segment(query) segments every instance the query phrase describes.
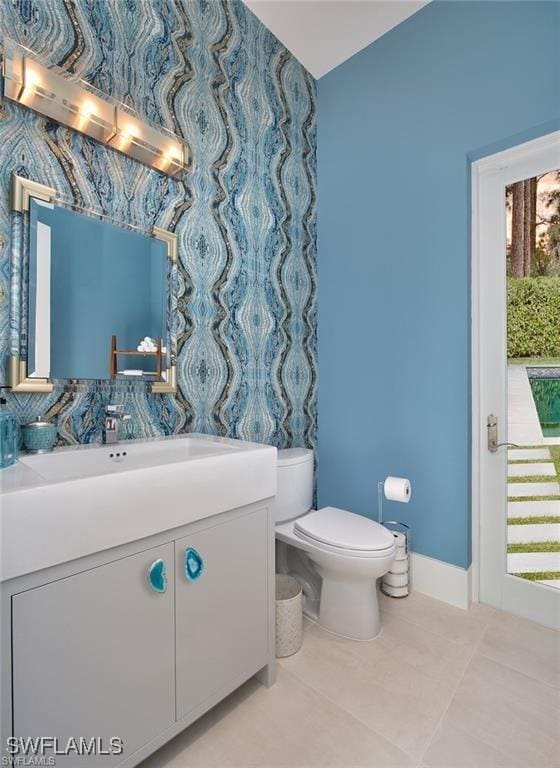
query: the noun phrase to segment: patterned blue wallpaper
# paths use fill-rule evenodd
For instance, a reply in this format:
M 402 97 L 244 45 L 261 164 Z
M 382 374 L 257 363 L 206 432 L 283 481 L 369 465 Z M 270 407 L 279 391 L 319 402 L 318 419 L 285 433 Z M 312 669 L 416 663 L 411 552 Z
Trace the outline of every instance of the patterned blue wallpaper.
M 8 189 L 11 170 L 55 187 L 61 196 L 147 229 L 154 225 L 174 230 L 179 236 L 178 396 L 151 395 L 145 383 L 58 385 L 52 395 L 9 395 L 10 406 L 23 422 L 41 414 L 57 420 L 60 444 L 99 440 L 102 406 L 109 401 L 124 403 L 131 417 L 134 438 L 195 430 L 283 445 L 316 445 L 316 166 L 315 81 L 241 2 L 210 0 L 0 0 L 1 32 L 137 109 L 142 115 L 186 137 L 193 154 L 193 171 L 180 180 L 171 180 L 99 144 L 5 100 L 0 102 L 0 349 L 3 376 L 8 348 L 9 233 Z

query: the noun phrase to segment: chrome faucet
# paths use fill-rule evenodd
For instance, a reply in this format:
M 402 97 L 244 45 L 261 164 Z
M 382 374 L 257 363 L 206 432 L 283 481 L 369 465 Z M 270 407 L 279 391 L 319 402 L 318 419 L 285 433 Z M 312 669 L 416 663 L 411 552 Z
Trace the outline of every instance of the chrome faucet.
M 120 421 L 126 421 L 131 419 L 130 414 L 123 414 L 123 405 L 107 405 L 105 408 L 102 438 L 104 444 L 114 444 L 118 442 L 118 426 Z

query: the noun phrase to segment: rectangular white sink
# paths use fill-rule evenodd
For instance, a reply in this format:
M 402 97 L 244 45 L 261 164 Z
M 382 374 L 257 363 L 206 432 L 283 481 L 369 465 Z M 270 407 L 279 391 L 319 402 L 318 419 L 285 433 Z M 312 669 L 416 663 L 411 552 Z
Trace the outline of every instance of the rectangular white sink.
M 109 445 L 84 446 L 60 450 L 38 455 L 22 456 L 20 462 L 35 472 L 47 482 L 58 482 L 147 468 L 167 464 L 194 460 L 239 451 L 241 446 L 201 436 L 184 436 L 186 437 L 146 441 L 130 441 Z
M 16 465 L 0 471 L 0 582 L 8 579 L 131 542 L 233 509 L 274 497 L 276 493 L 276 448 L 269 446 L 218 437 L 188 434 L 183 436 L 61 449 L 48 454 L 22 457 Z

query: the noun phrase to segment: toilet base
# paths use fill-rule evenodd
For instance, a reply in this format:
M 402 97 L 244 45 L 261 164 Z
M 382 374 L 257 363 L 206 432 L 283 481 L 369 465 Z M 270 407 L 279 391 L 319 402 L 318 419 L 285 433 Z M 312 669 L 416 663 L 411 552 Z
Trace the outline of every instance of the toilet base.
M 385 556 L 369 557 L 346 556 L 313 546 L 293 535 L 293 524 L 277 528 L 276 556 L 277 572 L 288 573 L 296 578 L 302 586 L 304 597 L 304 613 L 327 631 L 348 639 L 363 641 L 371 640 L 379 634 L 381 627 L 377 588 L 377 580 L 388 572 L 394 560 L 395 546 Z
M 350 639 L 363 641 L 372 640 L 379 634 L 381 627 L 381 622 L 376 584 L 377 579 L 372 580 L 354 579 L 341 579 L 338 573 L 335 579 L 318 569 L 322 576 L 321 596 L 318 620 L 319 625 L 331 633 Z
M 306 617 L 315 623 L 319 622 L 320 599 L 307 599 L 304 594 L 303 605 L 303 613 L 305 617 Z

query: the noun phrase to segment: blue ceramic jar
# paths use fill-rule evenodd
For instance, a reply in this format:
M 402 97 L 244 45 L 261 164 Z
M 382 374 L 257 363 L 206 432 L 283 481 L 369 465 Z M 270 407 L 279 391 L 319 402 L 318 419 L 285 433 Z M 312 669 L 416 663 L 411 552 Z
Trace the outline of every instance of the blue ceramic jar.
M 39 420 L 22 426 L 23 446 L 28 453 L 42 453 L 52 451 L 55 442 L 57 433 L 56 426 L 48 422 Z

